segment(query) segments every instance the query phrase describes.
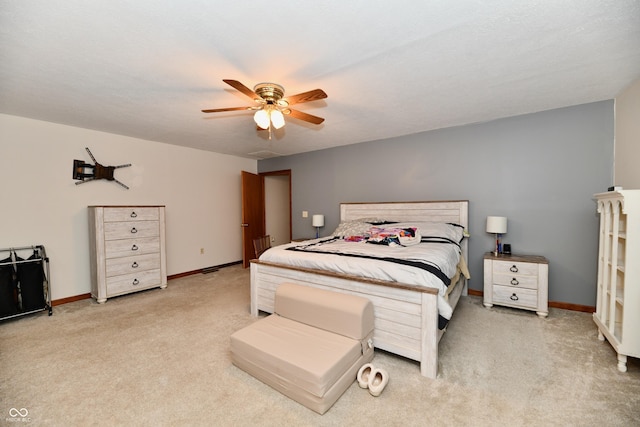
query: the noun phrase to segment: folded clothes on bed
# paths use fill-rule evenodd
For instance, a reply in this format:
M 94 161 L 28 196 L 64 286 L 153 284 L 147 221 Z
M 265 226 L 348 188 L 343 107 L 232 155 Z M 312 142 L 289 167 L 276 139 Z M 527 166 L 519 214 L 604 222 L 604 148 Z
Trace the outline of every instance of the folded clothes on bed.
M 397 227 L 386 228 L 374 226 L 369 229 L 369 238 L 367 239 L 367 243 L 380 244 L 391 246 L 412 246 L 421 242 L 421 236 L 416 227 L 399 228 Z

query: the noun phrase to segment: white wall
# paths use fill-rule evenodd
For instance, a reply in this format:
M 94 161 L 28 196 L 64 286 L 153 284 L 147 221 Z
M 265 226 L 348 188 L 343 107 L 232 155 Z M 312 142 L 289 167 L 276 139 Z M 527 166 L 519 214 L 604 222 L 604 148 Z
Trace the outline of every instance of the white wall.
M 44 245 L 50 259 L 52 300 L 90 293 L 90 280 L 87 205 L 157 204 L 166 206 L 167 268 L 169 275 L 192 271 L 204 267 L 242 260 L 240 170 L 257 173 L 257 162 L 253 160 L 56 124 L 0 114 L 0 184 L 3 188 L 0 204 L 0 248 L 38 244 Z M 73 159 L 92 162 L 84 147 L 89 147 L 98 162 L 106 166 L 132 163 L 132 167 L 115 170 L 115 177 L 129 186 L 129 191 L 112 182 L 98 181 L 76 185 L 72 177 Z M 205 248 L 202 256 L 199 248 Z
M 616 97 L 615 104 L 615 112 L 616 116 L 615 127 L 615 150 L 614 183 L 628 189 L 640 189 L 640 92 L 640 79 L 638 79 Z

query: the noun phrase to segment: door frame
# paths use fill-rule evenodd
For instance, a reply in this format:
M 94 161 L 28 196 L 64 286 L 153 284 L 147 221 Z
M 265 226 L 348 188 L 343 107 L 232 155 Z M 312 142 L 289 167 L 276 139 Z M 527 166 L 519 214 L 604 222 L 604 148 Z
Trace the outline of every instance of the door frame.
M 262 191 L 261 198 L 262 208 L 260 211 L 262 216 L 259 220 L 264 227 L 266 215 L 265 208 L 266 210 L 265 201 L 266 196 L 265 191 L 264 178 L 270 176 L 288 176 L 288 208 L 289 240 L 292 236 L 292 198 L 291 169 L 287 170 L 282 170 L 258 173 L 257 174 L 247 173 L 259 176 L 262 181 Z M 242 246 L 243 260 L 243 265 L 246 269 L 250 264 L 246 254 L 253 252 L 253 241 L 245 238 L 245 230 L 243 230 Z M 241 197 L 243 198 L 242 205 L 245 206 L 245 202 L 244 198 L 245 194 L 243 189 Z M 248 248 L 246 245 L 252 245 Z
M 274 171 L 259 173 L 258 175 L 263 177 L 274 176 L 284 176 L 288 177 L 288 215 L 289 235 L 288 237 L 290 241 L 292 237 L 292 188 L 291 169 Z M 266 198 L 266 194 L 263 200 L 263 202 Z M 264 210 L 266 216 L 266 210 Z

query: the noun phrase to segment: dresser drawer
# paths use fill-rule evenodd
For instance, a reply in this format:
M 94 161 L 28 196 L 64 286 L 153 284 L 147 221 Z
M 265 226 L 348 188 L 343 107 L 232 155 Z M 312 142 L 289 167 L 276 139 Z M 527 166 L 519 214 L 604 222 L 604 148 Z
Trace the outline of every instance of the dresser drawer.
M 106 259 L 106 276 L 109 277 L 126 274 L 130 274 L 148 270 L 156 269 L 160 268 L 160 253 L 152 253 L 154 254 L 141 255 L 129 257 Z
M 161 286 L 162 282 L 161 272 L 160 269 L 155 269 L 141 272 L 111 277 L 106 279 L 107 287 L 107 297 L 153 287 L 157 286 Z
M 128 239 L 160 236 L 159 221 L 141 221 L 137 222 L 120 222 L 104 223 L 104 236 L 105 240 Z
M 110 240 L 105 242 L 105 253 L 106 259 L 132 256 L 160 252 L 161 248 L 160 237 L 141 238 L 137 237 L 133 239 Z
M 104 222 L 138 221 L 153 220 L 158 220 L 160 216 L 160 211 L 158 207 L 112 207 L 104 209 Z
M 499 261 L 493 261 L 493 270 L 494 274 L 501 274 L 511 275 L 513 274 L 538 276 L 538 264 L 534 263 L 523 262 Z
M 515 287 L 516 288 L 537 289 L 538 285 L 538 276 L 529 276 L 518 274 L 513 274 L 509 275 L 505 274 L 493 274 L 493 284 Z
M 493 303 L 503 305 L 533 309 L 537 308 L 538 298 L 536 290 L 516 288 L 512 286 L 493 285 Z

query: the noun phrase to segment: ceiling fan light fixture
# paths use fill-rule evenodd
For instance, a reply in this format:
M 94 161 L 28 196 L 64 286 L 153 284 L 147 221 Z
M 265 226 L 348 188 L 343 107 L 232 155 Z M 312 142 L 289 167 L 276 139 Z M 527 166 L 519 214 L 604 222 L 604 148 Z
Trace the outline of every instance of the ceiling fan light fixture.
M 259 109 L 254 115 L 254 120 L 257 125 L 258 126 L 263 129 L 268 129 L 270 125 L 270 120 L 269 113 L 264 109 Z
M 200 110 L 205 113 L 213 113 L 230 111 L 249 110 L 255 111 L 254 116 L 254 120 L 257 126 L 262 129 L 281 129 L 285 124 L 284 115 L 288 115 L 296 119 L 317 125 L 321 124 L 325 119 L 297 110 L 293 110 L 289 106 L 295 104 L 315 101 L 327 98 L 327 94 L 321 89 L 316 89 L 309 91 L 300 93 L 284 98 L 284 87 L 274 83 L 262 83 L 255 85 L 253 91 L 237 80 L 223 79 L 223 81 L 238 91 L 260 104 L 253 106 L 206 109 Z
M 273 109 L 270 113 L 271 122 L 272 124 L 275 129 L 279 129 L 283 127 L 285 123 L 284 117 L 281 111 L 277 109 Z

